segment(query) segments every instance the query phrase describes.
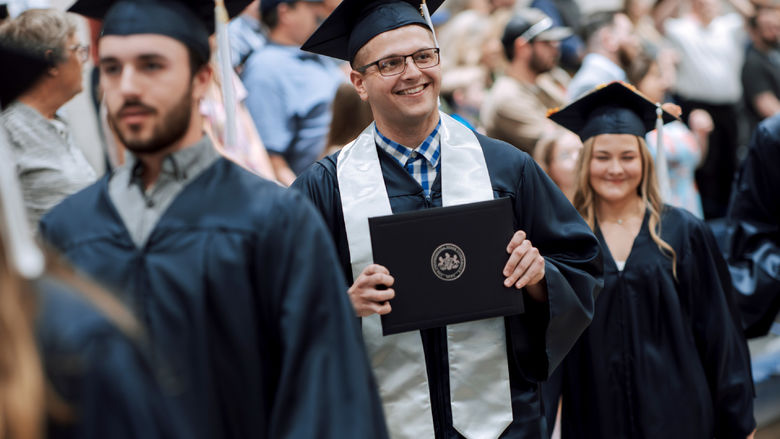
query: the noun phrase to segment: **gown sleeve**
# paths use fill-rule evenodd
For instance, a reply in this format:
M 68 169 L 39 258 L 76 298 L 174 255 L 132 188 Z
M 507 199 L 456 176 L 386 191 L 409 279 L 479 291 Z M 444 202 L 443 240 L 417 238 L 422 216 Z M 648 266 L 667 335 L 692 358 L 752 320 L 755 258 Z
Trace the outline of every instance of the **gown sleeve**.
M 47 436 L 52 439 L 144 438 L 160 439 L 193 437 L 183 420 L 173 416 L 146 355 L 137 342 L 126 335 L 76 293 L 65 288 L 64 284 L 50 279 L 38 284 L 40 302 L 42 307 L 38 325 L 38 336 L 47 377 L 55 394 L 67 406 L 67 419 L 50 419 Z
M 743 326 L 748 337 L 755 337 L 767 334 L 780 309 L 780 198 L 777 191 L 780 186 L 780 175 L 775 168 L 780 161 L 780 116 L 775 116 L 760 124 L 752 140 L 748 155 L 736 179 L 729 209 L 728 220 L 730 239 L 728 261 L 734 284 L 739 294 L 737 298 L 741 312 Z
M 700 360 L 705 372 L 713 402 L 716 438 L 744 438 L 756 427 L 753 415 L 754 392 L 749 353 L 739 323 L 739 315 L 727 266 L 719 251 L 713 234 L 702 222 L 692 226 L 689 248 L 678 264 L 678 272 L 681 277 L 681 291 L 687 291 L 694 337 Z
M 545 280 L 548 292 L 548 301 L 544 303 L 535 302 L 526 295 L 526 312 L 522 315 L 508 320 L 515 360 L 528 379 L 539 381 L 547 379 L 562 360 L 592 320 L 595 299 L 603 286 L 603 261 L 598 241 L 579 214 L 555 185 L 530 158 L 524 164 L 520 181 L 516 190 L 515 216 L 534 246 L 538 248 L 545 260 Z
M 313 207 L 298 193 L 291 191 L 296 209 L 280 209 L 273 220 L 285 226 L 268 228 L 280 232 L 260 249 L 260 261 L 274 260 L 258 271 L 258 282 L 270 282 L 268 291 L 272 291 L 277 335 L 279 376 L 269 428 L 269 437 L 284 438 L 316 437 L 323 438 L 387 438 L 381 404 L 358 327 L 347 293 L 347 289 L 331 239 Z

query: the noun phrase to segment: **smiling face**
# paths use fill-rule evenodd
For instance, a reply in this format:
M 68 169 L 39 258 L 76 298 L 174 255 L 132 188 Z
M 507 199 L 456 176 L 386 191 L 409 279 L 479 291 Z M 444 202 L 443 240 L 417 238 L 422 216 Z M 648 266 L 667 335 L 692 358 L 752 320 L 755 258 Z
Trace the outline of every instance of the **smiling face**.
M 101 86 L 105 95 L 109 122 L 124 145 L 134 153 L 154 153 L 170 147 L 190 144 L 200 138 L 202 131 L 198 123 L 193 123 L 198 114 L 197 103 L 205 91 L 209 75 L 207 68 L 195 75 L 190 74 L 189 54 L 186 47 L 178 41 L 162 35 L 140 34 L 127 36 L 105 36 L 99 40 Z
M 589 161 L 589 183 L 598 198 L 608 202 L 618 202 L 625 201 L 631 198 L 639 198 L 638 189 L 642 180 L 643 172 L 642 158 L 638 138 L 630 134 L 602 134 L 595 137 L 592 150 L 592 154 Z
M 388 77 L 381 76 L 376 66 L 371 66 L 363 73 L 353 70 L 349 76 L 361 99 L 369 102 L 379 130 L 389 126 L 394 130 L 399 130 L 406 126 L 429 126 L 432 130 L 438 120 L 438 99 L 441 82 L 441 65 L 419 70 L 410 57 L 406 57 L 406 69 L 402 74 Z M 430 30 L 418 25 L 410 25 L 379 34 L 361 48 L 355 57 L 354 66 L 362 66 L 389 56 L 402 55 L 409 55 L 419 50 L 434 47 L 434 42 Z

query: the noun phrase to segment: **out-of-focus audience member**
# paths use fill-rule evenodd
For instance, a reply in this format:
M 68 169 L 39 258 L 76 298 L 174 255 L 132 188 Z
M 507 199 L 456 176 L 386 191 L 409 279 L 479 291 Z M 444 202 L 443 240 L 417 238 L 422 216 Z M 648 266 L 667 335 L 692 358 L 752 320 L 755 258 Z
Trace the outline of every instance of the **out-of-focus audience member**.
M 260 49 L 266 44 L 267 38 L 267 30 L 262 23 L 260 17 L 260 0 L 254 0 L 236 17 L 231 20 L 228 26 L 231 52 L 231 64 L 240 72 L 244 64 L 251 54 Z
M 751 131 L 762 120 L 780 112 L 780 10 L 776 7 L 760 7 L 748 21 L 751 41 L 745 56 L 745 62 L 742 68 L 742 77 L 743 95 L 750 123 Z
M 721 0 L 690 0 L 690 13 L 680 17 L 666 19 L 663 28 L 665 35 L 679 53 L 677 81 L 674 89 L 676 101 L 682 109 L 684 117 L 688 117 L 695 108 L 705 109 L 714 120 L 714 129 L 710 134 L 708 155 L 695 175 L 701 194 L 704 217 L 710 219 L 725 216 L 728 203 L 731 183 L 737 161 L 736 151 L 739 139 L 738 130 L 739 113 L 737 105 L 742 95 L 740 76 L 747 38 L 741 13 L 747 16 L 752 13 L 752 7 L 747 0 L 729 0 L 739 13 L 721 14 Z
M 485 70 L 476 66 L 463 66 L 443 72 L 440 94 L 446 105 L 448 114 L 472 130 L 482 131 L 479 112 L 485 96 L 486 80 Z
M 577 162 L 583 145 L 579 137 L 571 131 L 557 127 L 541 136 L 534 149 L 534 158 L 539 165 L 558 186 L 571 203 L 577 188 Z
M 586 17 L 580 29 L 581 36 L 585 42 L 587 52 L 580 68 L 573 77 L 567 89 L 567 99 L 570 101 L 599 85 L 613 81 L 626 81 L 625 70 L 633 58 L 638 54 L 640 46 L 638 38 L 633 34 L 633 25 L 628 17 L 624 13 L 613 11 L 598 11 Z
M 460 5 L 462 9 L 457 8 L 453 9 L 453 15 L 440 29 L 437 36 L 442 52 L 449 55 L 441 59 L 442 71 L 445 72 L 463 66 L 479 66 L 485 69 L 491 77 L 503 70 L 505 62 L 497 29 L 503 29 L 504 22 L 500 24 L 501 18 L 492 14 L 493 8 L 489 0 L 468 0 L 464 5 Z
M 747 155 L 737 176 L 728 212 L 728 225 L 730 233 L 728 260 L 734 285 L 739 293 L 737 297 L 747 337 L 764 336 L 778 320 L 777 316 L 780 309 L 780 266 L 777 262 L 780 258 L 780 176 L 777 166 L 780 161 L 780 115 L 775 115 L 760 123 L 752 138 Z
M 247 94 L 246 90 L 237 75 L 231 71 L 231 79 L 236 98 L 235 119 L 236 137 L 234 146 L 226 143 L 226 124 L 227 116 L 222 95 L 221 70 L 217 67 L 215 38 L 213 34 L 210 40 L 212 48 L 212 54 L 211 64 L 213 73 L 209 87 L 200 103 L 200 109 L 203 116 L 204 130 L 210 137 L 216 149 L 224 156 L 258 175 L 271 180 L 275 180 L 275 174 L 267 152 L 257 132 L 255 125 L 244 104 Z
M 332 154 L 337 151 L 356 138 L 373 120 L 373 115 L 369 104 L 361 99 L 354 87 L 351 83 L 343 83 L 338 88 L 334 97 L 331 110 L 333 114 L 331 121 L 327 139 L 327 147 L 322 157 Z
M 97 176 L 81 150 L 74 143 L 70 127 L 56 114 L 57 110 L 82 90 L 82 66 L 88 55 L 88 47 L 81 43 L 76 33 L 77 29 L 75 19 L 64 12 L 52 9 L 32 9 L 24 12 L 16 18 L 5 22 L 0 27 L 0 40 L 8 45 L 19 47 L 46 59 L 51 65 L 39 80 L 3 111 L 0 120 L 8 135 L 8 145 L 16 163 L 16 172 L 20 181 L 31 227 L 35 230 L 40 217 L 65 198 L 95 181 Z
M 487 96 L 482 108 L 481 119 L 485 126 L 487 135 L 507 142 L 518 148 L 530 153 L 544 131 L 555 126 L 546 116 L 547 110 L 565 104 L 565 87 L 570 77 L 558 67 L 559 51 L 559 41 L 572 34 L 568 28 L 555 27 L 552 19 L 537 9 L 525 9 L 519 11 L 506 25 L 501 39 L 509 64 L 505 71 L 505 75 L 497 79 Z M 557 68 L 557 77 L 549 74 Z
M 285 185 L 291 184 L 295 177 L 320 157 L 325 149 L 326 138 L 331 118 L 330 106 L 338 86 L 347 80 L 336 62 L 324 57 L 303 52 L 299 48 L 316 28 L 325 11 L 322 0 L 262 0 L 261 5 L 262 20 L 269 29 L 268 44 L 250 56 L 245 65 L 241 77 L 248 92 L 246 104 L 270 156 L 277 180 Z
M 701 200 L 694 176 L 696 170 L 707 155 L 708 137 L 713 128 L 712 119 L 706 111 L 696 108 L 688 118 L 690 127 L 678 119 L 663 125 L 662 143 L 667 161 L 671 188 L 671 199 L 664 202 L 674 206 L 684 208 L 699 218 L 703 218 Z M 627 72 L 629 81 L 637 87 L 640 92 L 653 102 L 663 102 L 671 84 L 666 82 L 658 62 L 646 53 L 637 56 Z M 656 129 L 644 136 L 652 156 L 657 155 L 658 133 Z
M 550 17 L 556 26 L 576 29 L 580 26 L 582 19 L 581 11 L 577 0 L 533 0 L 529 6 L 540 10 Z M 585 53 L 585 46 L 581 37 L 575 33 L 561 40 L 560 45 L 561 58 L 560 63 L 563 68 L 570 72 L 574 72 L 579 68 Z

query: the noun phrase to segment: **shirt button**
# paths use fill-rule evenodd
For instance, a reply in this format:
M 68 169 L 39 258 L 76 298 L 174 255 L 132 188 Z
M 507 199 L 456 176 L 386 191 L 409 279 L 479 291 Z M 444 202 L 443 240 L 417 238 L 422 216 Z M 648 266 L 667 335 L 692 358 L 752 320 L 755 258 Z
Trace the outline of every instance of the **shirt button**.
M 156 205 L 155 204 L 154 200 L 150 199 L 148 199 L 147 198 L 146 203 L 147 208 L 152 208 Z

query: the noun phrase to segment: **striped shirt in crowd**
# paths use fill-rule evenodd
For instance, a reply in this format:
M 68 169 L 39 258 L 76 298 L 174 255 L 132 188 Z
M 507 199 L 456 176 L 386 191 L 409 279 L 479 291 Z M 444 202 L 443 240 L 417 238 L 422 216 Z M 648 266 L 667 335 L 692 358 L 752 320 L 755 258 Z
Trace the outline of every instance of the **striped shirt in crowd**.
M 14 102 L 0 115 L 0 121 L 7 134 L 8 144 L 1 147 L 9 148 L 15 162 L 15 166 L 22 190 L 28 218 L 32 230 L 37 230 L 37 225 L 41 217 L 65 198 L 96 181 L 96 174 L 80 149 L 75 146 L 68 128 L 64 121 L 56 117 L 50 121 L 33 108 L 20 102 Z

